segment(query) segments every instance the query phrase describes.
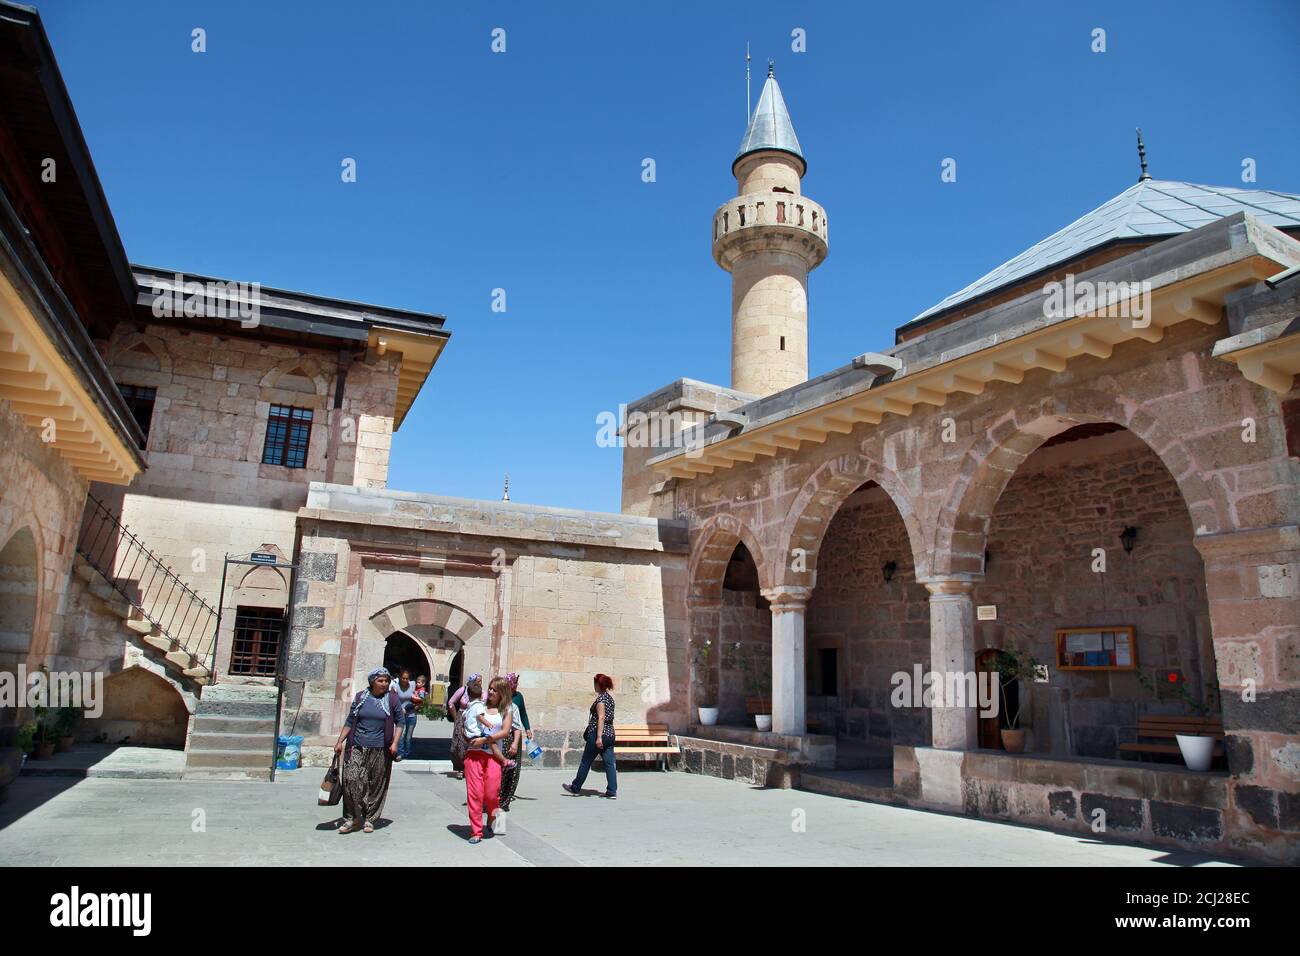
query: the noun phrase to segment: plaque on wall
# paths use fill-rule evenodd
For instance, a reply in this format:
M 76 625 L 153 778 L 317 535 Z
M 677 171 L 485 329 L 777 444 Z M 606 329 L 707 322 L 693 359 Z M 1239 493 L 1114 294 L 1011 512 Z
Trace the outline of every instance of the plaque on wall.
M 1086 628 L 1064 628 L 1056 630 L 1056 665 L 1059 670 L 1125 671 L 1137 669 L 1137 658 L 1134 628 L 1130 626 L 1101 626 Z

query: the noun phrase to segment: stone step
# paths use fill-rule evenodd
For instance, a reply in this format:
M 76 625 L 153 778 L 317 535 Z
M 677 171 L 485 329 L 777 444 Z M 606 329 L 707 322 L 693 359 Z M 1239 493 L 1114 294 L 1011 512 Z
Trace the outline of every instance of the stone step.
M 271 778 L 270 770 L 264 767 L 257 769 L 241 769 L 237 768 L 225 769 L 187 766 L 182 773 L 182 780 L 213 780 L 236 781 L 254 781 L 269 782 Z
M 270 749 L 264 750 L 197 750 L 192 748 L 186 754 L 186 771 L 192 768 L 198 768 L 214 770 L 238 770 L 256 772 L 264 772 L 269 777 L 273 753 Z
M 164 658 L 168 665 L 177 670 L 183 671 L 193 666 L 196 662 L 192 655 L 183 650 L 174 650 L 164 654 Z
M 892 771 L 876 769 L 869 770 L 835 771 L 804 769 L 801 774 L 797 786 L 800 790 L 831 796 L 880 803 L 896 803 L 892 783 Z
M 268 738 L 275 733 L 275 716 L 263 717 L 212 715 L 201 710 L 194 718 L 193 734 L 233 734 L 264 735 Z
M 192 754 L 203 752 L 244 751 L 270 752 L 273 748 L 273 730 L 264 733 L 234 732 L 214 732 L 208 731 L 200 732 L 196 730 L 191 734 L 188 752 Z
M 153 634 L 155 628 L 152 622 L 144 618 L 132 618 L 125 621 L 125 626 L 141 635 L 149 635 Z M 170 641 L 160 637 L 166 644 L 170 649 Z
M 223 693 L 227 685 L 217 684 L 205 688 L 201 696 L 196 711 L 197 716 L 247 717 L 275 720 L 278 704 L 278 695 L 273 688 L 270 695 L 245 696 Z

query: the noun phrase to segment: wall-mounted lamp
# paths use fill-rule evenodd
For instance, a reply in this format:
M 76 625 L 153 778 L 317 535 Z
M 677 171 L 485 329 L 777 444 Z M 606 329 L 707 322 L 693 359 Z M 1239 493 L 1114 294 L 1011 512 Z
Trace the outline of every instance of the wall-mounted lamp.
M 1120 540 L 1126 553 L 1131 553 L 1135 545 L 1139 530 L 1136 526 L 1126 526 L 1120 536 Z
M 881 570 L 883 579 L 885 583 L 889 583 L 892 579 L 897 568 L 897 563 L 891 559 L 883 565 Z

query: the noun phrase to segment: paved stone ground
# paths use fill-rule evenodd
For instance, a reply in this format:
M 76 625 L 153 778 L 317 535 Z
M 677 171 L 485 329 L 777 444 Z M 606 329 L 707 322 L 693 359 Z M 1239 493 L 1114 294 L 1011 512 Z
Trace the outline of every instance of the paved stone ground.
M 101 744 L 78 743 L 72 750 L 56 754 L 46 760 L 36 760 L 29 757 L 22 773 L 29 776 L 113 777 L 147 779 L 180 779 L 185 759 L 185 752 L 181 749 L 148 748 Z
M 1109 843 L 1010 825 L 851 801 L 797 791 L 757 790 L 733 782 L 679 773 L 632 771 L 620 773 L 620 798 L 614 803 L 595 796 L 604 778 L 588 778 L 589 796 L 572 798 L 560 791 L 567 772 L 526 768 L 506 833 L 470 847 L 462 783 L 431 769 L 433 762 L 413 761 L 397 765 L 386 814 L 392 820 L 370 835 L 333 833 L 333 810 L 315 805 L 320 770 L 283 774 L 278 783 L 23 777 L 11 785 L 9 801 L 0 805 L 0 865 L 299 865 L 376 863 L 414 852 L 428 864 L 535 865 L 970 865 L 1050 865 L 1119 866 L 1157 864 L 1192 865 L 1216 862 L 1201 856 Z M 206 832 L 192 832 L 192 821 L 200 808 L 206 815 Z M 796 832 L 791 824 L 802 815 L 806 832 Z
M 1197 855 L 1110 843 L 1011 825 L 859 802 L 797 791 L 764 790 L 704 776 L 633 770 L 620 772 L 620 798 L 612 803 L 595 795 L 605 785 L 602 771 L 587 778 L 587 796 L 574 798 L 560 790 L 572 772 L 526 767 L 505 833 L 470 847 L 463 782 L 451 778 L 446 758 L 451 724 L 419 721 L 413 759 L 396 764 L 384 823 L 372 834 L 334 832 L 338 811 L 315 804 L 322 769 L 281 772 L 276 783 L 160 780 L 180 767 L 182 752 L 123 747 L 105 754 L 83 745 L 63 757 L 71 765 L 92 765 L 108 776 L 21 776 L 0 808 L 0 865 L 353 865 L 368 859 L 378 862 L 413 853 L 428 864 L 471 863 L 487 866 L 591 865 L 1075 865 L 1079 866 L 1200 865 L 1224 862 Z M 207 832 L 193 831 L 200 809 Z

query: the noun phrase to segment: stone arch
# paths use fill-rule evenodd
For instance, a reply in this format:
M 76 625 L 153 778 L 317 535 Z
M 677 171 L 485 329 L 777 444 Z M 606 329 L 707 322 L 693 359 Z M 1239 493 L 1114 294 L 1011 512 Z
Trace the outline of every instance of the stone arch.
M 261 388 L 270 388 L 285 392 L 304 394 L 323 398 L 327 395 L 328 384 L 316 361 L 299 357 L 291 357 L 281 361 L 265 373 L 259 383 Z
M 905 525 L 918 576 L 928 573 L 930 557 L 923 547 L 924 537 L 910 493 L 895 473 L 865 455 L 845 454 L 828 460 L 807 479 L 792 503 L 780 533 L 780 560 L 775 570 L 776 584 L 811 588 L 815 586 L 817 553 L 830 522 L 846 498 L 865 483 L 871 481 L 880 486 L 892 501 Z M 792 556 L 796 547 L 802 549 L 806 555 L 803 570 L 796 570 L 785 556 Z
M 696 603 L 717 603 L 720 599 L 727 565 L 738 544 L 743 543 L 757 566 L 761 590 L 771 587 L 773 583 L 769 562 L 757 538 L 744 522 L 732 514 L 722 513 L 708 518 L 696 531 L 696 541 L 688 565 L 689 596 Z
M 37 647 L 37 625 L 41 618 L 42 604 L 43 551 L 40 527 L 34 520 L 20 524 L 9 534 L 0 550 L 0 669 L 13 670 L 20 664 L 26 664 L 44 648 Z
M 99 719 L 87 723 L 83 729 L 93 726 L 94 732 L 106 734 L 109 743 L 119 743 L 128 738 L 132 745 L 184 747 L 193 705 L 171 682 L 148 667 L 133 665 L 107 677 L 103 686 L 103 710 Z
M 396 603 L 376 612 L 369 620 L 383 638 L 396 631 L 401 631 L 420 642 L 435 646 L 439 632 L 449 634 L 467 646 L 480 634 L 490 640 L 491 633 L 472 613 L 450 602 L 431 598 L 409 600 Z
M 165 340 L 158 336 L 140 332 L 131 332 L 123 335 L 112 343 L 109 354 L 108 364 L 119 370 L 128 370 L 134 384 L 155 386 L 169 383 L 172 377 L 173 363 Z
M 491 651 L 492 631 L 470 612 L 448 601 L 430 598 L 406 600 L 389 606 L 371 616 L 370 621 L 377 635 L 386 641 L 391 634 L 400 633 L 414 640 L 424 654 L 429 666 L 428 676 L 431 683 L 438 681 L 440 674 L 450 674 L 453 659 L 467 647 L 473 647 L 481 658 Z
M 1123 403 L 1104 393 L 1090 391 L 1072 393 L 1032 407 L 1013 409 L 995 423 L 965 455 L 934 524 L 932 574 L 980 573 L 990 520 L 997 502 L 1022 463 L 1044 442 L 1074 426 L 1091 423 L 1109 423 L 1122 426 L 1142 440 L 1158 457 L 1178 485 L 1197 534 L 1212 534 L 1230 529 L 1226 498 L 1199 474 L 1192 457 L 1184 445 L 1149 412 Z

